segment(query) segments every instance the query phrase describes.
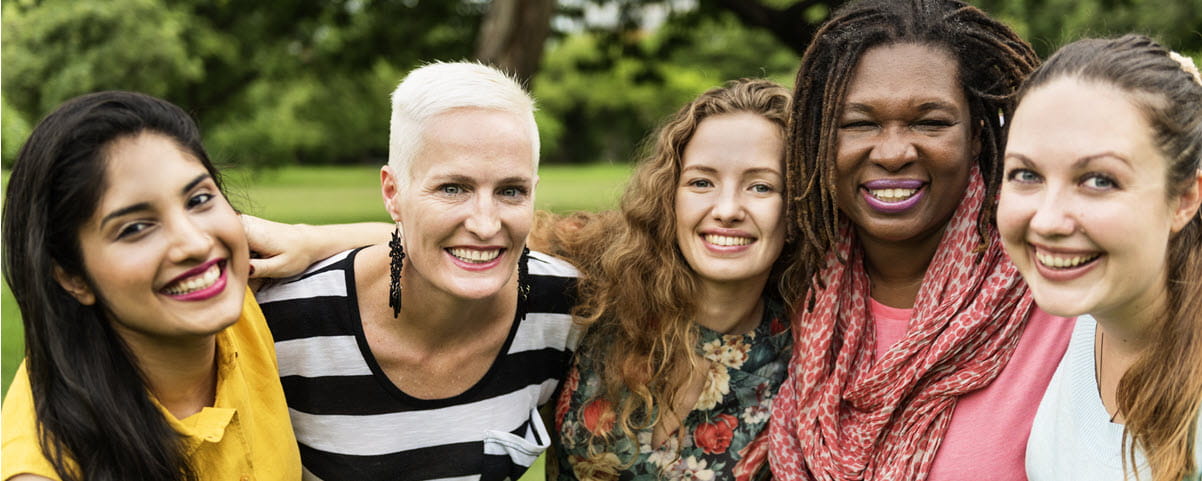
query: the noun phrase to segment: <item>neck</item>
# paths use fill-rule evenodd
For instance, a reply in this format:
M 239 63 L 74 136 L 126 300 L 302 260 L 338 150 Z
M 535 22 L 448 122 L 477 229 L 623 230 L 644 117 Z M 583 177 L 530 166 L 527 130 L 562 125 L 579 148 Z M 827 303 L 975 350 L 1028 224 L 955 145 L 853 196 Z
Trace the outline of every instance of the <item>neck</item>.
M 164 340 L 160 338 L 151 339 L 142 334 L 115 327 L 129 348 L 137 365 L 145 379 L 148 388 L 162 406 L 178 419 L 186 418 L 215 402 L 217 376 L 216 355 L 216 335 Z
M 1123 416 L 1118 411 L 1116 395 L 1118 384 L 1127 371 L 1140 357 L 1149 343 L 1149 333 L 1153 330 L 1158 316 L 1164 315 L 1167 301 L 1167 292 L 1162 284 L 1154 287 L 1138 300 L 1105 312 L 1098 312 L 1093 314 L 1098 326 L 1098 331 L 1095 340 L 1096 383 L 1104 405 L 1114 421 L 1123 423 Z
M 470 338 L 465 333 L 478 332 L 483 327 L 502 320 L 507 321 L 513 317 L 516 308 L 518 276 L 516 270 L 509 280 L 496 294 L 480 299 L 464 299 L 455 297 L 424 280 L 407 265 L 403 268 L 401 278 L 402 308 L 398 316 L 394 318 L 392 308 L 388 306 L 389 281 L 387 246 L 378 245 L 360 252 L 356 264 L 356 280 L 362 292 L 361 312 L 376 318 L 382 326 L 398 335 L 431 347 L 437 347 L 460 343 Z
M 871 282 L 871 297 L 886 306 L 897 308 L 912 308 L 927 270 L 937 250 L 945 228 L 923 238 L 910 242 L 901 243 L 869 237 L 859 230 L 859 238 L 864 251 L 864 263 Z
M 763 304 L 762 297 L 767 278 L 765 277 L 749 282 L 724 284 L 703 282 L 695 317 L 695 322 L 707 328 L 725 334 L 742 334 L 755 329 L 758 325 L 763 313 Z

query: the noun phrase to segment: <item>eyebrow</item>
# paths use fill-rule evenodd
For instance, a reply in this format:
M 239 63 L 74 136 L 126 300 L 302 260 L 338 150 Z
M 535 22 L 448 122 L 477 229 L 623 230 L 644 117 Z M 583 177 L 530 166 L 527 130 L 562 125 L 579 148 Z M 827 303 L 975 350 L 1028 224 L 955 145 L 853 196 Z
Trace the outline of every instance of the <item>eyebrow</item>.
M 954 104 L 944 101 L 933 100 L 920 103 L 916 108 L 923 113 L 932 111 L 941 110 L 951 112 L 956 112 L 957 110 Z M 876 109 L 869 104 L 858 102 L 848 102 L 844 108 L 844 112 L 854 112 L 873 113 Z
M 478 182 L 478 180 L 470 176 L 459 174 L 449 174 L 445 175 L 437 176 L 433 178 L 440 182 L 450 181 L 451 182 L 467 184 L 474 184 Z M 532 182 L 531 177 L 519 176 L 512 176 L 501 179 L 497 184 L 522 184 Z
M 150 203 L 145 202 L 141 202 L 122 208 L 116 210 L 110 213 L 101 219 L 100 226 L 102 229 L 105 224 L 114 219 L 131 213 L 150 210 Z M 203 173 L 189 182 L 180 190 L 181 194 L 185 194 L 193 189 L 202 182 L 212 177 L 207 173 Z
M 1088 155 L 1080 158 L 1073 162 L 1072 168 L 1077 169 L 1081 169 L 1088 165 L 1092 161 L 1105 157 L 1113 158 L 1121 161 L 1130 168 L 1133 168 L 1129 160 L 1123 156 L 1110 151 Z M 1025 167 L 1034 167 L 1034 163 L 1031 159 L 1020 153 L 1007 153 L 1004 158 L 1013 158 L 1023 163 Z
M 781 176 L 782 174 L 779 170 L 765 167 L 758 167 L 743 171 L 741 175 L 747 175 L 770 174 Z M 682 170 L 682 172 L 693 170 L 700 171 L 707 174 L 715 174 L 719 171 L 713 167 L 703 166 L 689 166 Z

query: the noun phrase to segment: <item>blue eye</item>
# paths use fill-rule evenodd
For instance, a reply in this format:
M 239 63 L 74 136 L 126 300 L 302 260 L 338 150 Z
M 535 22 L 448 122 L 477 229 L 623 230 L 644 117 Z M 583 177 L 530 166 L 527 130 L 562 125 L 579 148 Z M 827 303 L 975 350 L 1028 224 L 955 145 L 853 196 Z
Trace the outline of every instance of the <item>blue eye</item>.
M 708 188 L 713 186 L 713 183 L 707 179 L 696 179 L 688 182 L 687 185 L 691 187 L 702 188 Z
M 761 193 L 771 193 L 776 190 L 770 185 L 760 183 L 762 184 L 754 184 L 751 188 L 754 192 Z
M 527 193 L 526 189 L 519 187 L 504 187 L 499 190 L 499 195 L 503 197 L 517 198 L 518 197 L 524 197 Z
M 445 184 L 439 187 L 439 191 L 446 194 L 451 195 L 457 195 L 463 193 L 464 191 L 463 187 L 459 185 L 453 184 Z
M 1107 190 L 1117 188 L 1118 184 L 1110 177 L 1100 174 L 1090 174 L 1085 179 L 1083 183 L 1086 187 L 1101 190 Z
M 1005 176 L 1008 181 L 1023 183 L 1034 183 L 1040 180 L 1039 175 L 1028 169 L 1013 169 Z

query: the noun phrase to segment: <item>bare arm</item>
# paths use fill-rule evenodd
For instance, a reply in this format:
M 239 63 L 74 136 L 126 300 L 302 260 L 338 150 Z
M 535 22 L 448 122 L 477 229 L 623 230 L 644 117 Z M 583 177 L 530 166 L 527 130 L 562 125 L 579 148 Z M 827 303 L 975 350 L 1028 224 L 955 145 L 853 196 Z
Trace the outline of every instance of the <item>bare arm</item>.
M 251 251 L 259 257 L 251 259 L 251 278 L 271 278 L 286 277 L 298 274 L 315 262 L 347 249 L 361 246 L 388 242 L 395 226 L 389 223 L 362 223 L 323 225 L 284 224 L 244 214 L 241 217 Z

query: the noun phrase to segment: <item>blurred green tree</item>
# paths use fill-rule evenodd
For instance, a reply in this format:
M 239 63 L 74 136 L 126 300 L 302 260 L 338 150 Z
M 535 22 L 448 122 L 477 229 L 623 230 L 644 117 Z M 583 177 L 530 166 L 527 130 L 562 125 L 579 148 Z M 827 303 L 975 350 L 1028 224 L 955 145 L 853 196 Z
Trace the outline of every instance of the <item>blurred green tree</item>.
M 289 163 L 381 163 L 387 154 L 388 95 L 404 72 L 424 61 L 476 58 L 502 66 L 530 83 L 542 108 L 538 114 L 547 162 L 627 161 L 635 156 L 635 146 L 660 119 L 703 90 L 737 77 L 769 77 L 787 84 L 812 33 L 843 0 L 278 0 L 270 2 L 182 0 L 0 0 L 3 14 L 0 79 L 3 83 L 3 162 L 8 166 L 31 124 L 65 99 L 102 88 L 139 90 L 167 98 L 197 115 L 214 158 L 241 165 L 268 166 Z M 1015 27 L 1044 55 L 1078 36 L 1143 31 L 1186 53 L 1202 54 L 1202 0 L 971 0 Z

